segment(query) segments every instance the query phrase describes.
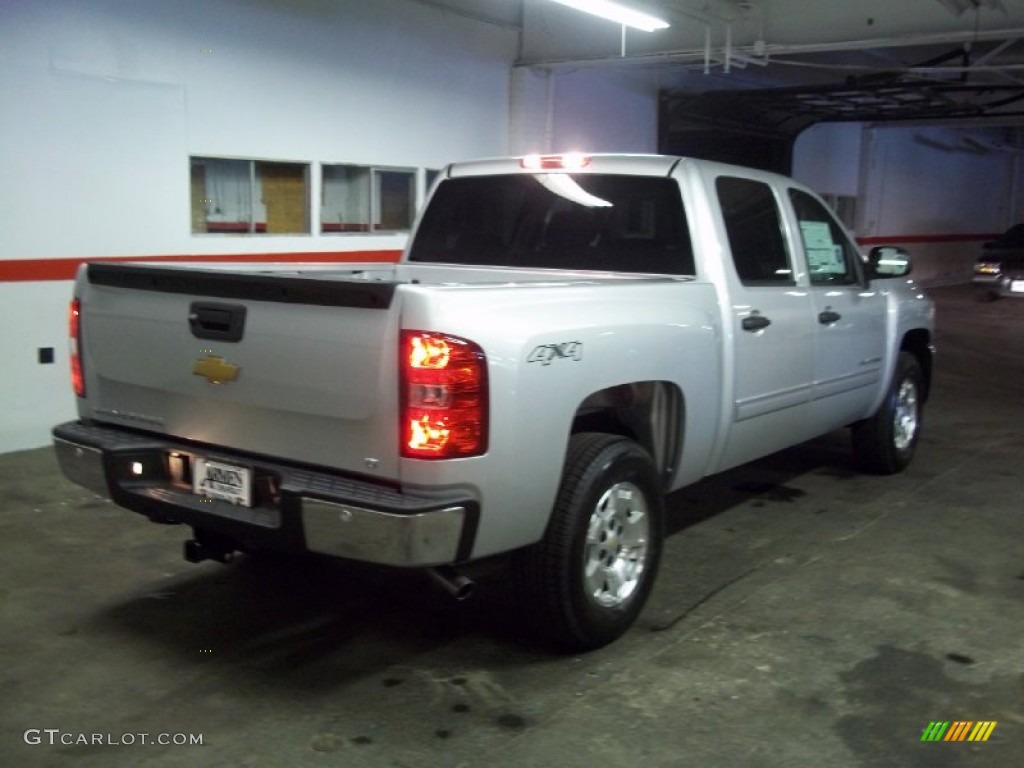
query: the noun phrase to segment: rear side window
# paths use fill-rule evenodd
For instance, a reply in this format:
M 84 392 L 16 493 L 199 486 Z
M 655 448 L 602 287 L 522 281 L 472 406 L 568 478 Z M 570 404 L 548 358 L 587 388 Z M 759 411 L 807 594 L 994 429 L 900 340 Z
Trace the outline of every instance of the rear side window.
M 519 267 L 532 267 L 691 275 L 695 273 L 693 254 L 684 210 L 676 181 L 665 178 L 612 175 L 548 173 L 456 178 L 441 182 L 433 196 L 410 249 L 409 261 Z
M 778 206 L 770 187 L 766 184 L 748 179 L 722 176 L 716 180 L 716 189 L 736 270 L 741 282 L 746 285 L 793 285 L 793 273 L 783 236 Z

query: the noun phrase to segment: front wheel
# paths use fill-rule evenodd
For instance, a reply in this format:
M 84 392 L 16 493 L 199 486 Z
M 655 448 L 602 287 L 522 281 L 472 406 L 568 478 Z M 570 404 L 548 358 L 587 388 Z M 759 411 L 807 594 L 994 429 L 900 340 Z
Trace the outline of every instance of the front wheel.
M 539 626 L 567 651 L 587 651 L 606 645 L 621 636 L 637 618 L 651 590 L 660 559 L 663 539 L 663 498 L 653 460 L 645 450 L 631 440 L 608 434 L 584 433 L 571 436 L 561 483 L 544 540 L 519 554 L 515 567 L 517 579 L 525 594 L 527 606 Z
M 880 474 L 893 474 L 901 471 L 909 465 L 916 449 L 923 418 L 923 389 L 920 365 L 914 355 L 902 350 L 897 359 L 892 382 L 883 402 L 875 415 L 854 425 L 852 431 L 853 445 L 856 458 L 863 469 Z

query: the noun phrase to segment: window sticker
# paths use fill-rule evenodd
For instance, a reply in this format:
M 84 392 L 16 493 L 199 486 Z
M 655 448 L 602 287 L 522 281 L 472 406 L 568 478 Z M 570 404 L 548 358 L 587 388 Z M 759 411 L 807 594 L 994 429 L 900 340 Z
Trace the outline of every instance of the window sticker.
M 814 221 L 800 221 L 800 226 L 809 268 L 812 274 L 845 274 L 846 269 L 843 257 L 843 249 L 833 241 L 831 230 L 828 222 Z

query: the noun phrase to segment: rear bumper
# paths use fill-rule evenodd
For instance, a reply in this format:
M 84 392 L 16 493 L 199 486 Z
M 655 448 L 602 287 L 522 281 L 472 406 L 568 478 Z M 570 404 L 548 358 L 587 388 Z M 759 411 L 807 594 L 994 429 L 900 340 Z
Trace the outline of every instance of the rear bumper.
M 290 465 L 217 448 L 191 445 L 121 429 L 70 421 L 52 430 L 58 460 L 65 475 L 72 481 L 158 523 L 182 523 L 223 534 L 245 548 L 311 552 L 379 564 L 412 567 L 451 564 L 469 559 L 479 516 L 479 503 L 463 494 L 415 495 L 362 479 Z M 196 496 L 181 474 L 195 456 L 249 467 L 255 479 L 252 508 Z

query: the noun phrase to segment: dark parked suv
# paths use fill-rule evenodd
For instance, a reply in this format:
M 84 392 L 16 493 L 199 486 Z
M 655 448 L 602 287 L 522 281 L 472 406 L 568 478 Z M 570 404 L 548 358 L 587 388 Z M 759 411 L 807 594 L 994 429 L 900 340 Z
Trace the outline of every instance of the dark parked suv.
M 984 244 L 982 253 L 975 263 L 972 282 L 978 289 L 978 300 L 993 300 L 1003 296 L 1011 296 L 1024 297 L 1024 223 L 1013 226 L 998 239 Z

